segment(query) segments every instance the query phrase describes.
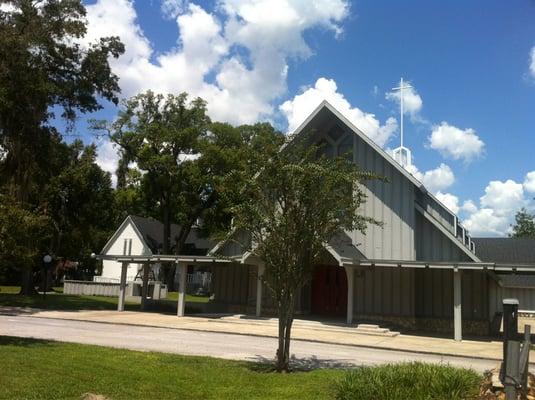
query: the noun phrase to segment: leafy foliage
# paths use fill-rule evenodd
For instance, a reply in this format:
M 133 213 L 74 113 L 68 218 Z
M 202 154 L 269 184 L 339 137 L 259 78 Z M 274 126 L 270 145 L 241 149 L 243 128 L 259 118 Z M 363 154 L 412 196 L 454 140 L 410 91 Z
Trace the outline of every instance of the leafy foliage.
M 92 112 L 101 108 L 98 97 L 117 102 L 118 77 L 112 73 L 108 61 L 108 56 L 117 57 L 124 52 L 124 47 L 117 37 L 104 38 L 88 47 L 79 45 L 80 39 L 86 34 L 85 8 L 80 0 L 49 0 L 45 2 L 28 0 L 13 0 L 1 2 L 11 6 L 9 11 L 0 11 L 0 145 L 7 154 L 2 164 L 4 183 L 10 184 L 10 193 L 23 203 L 30 200 L 30 187 L 34 176 L 43 165 L 38 165 L 35 155 L 41 152 L 41 147 L 56 129 L 49 123 L 55 116 L 54 110 L 61 110 L 61 115 L 70 123 L 74 123 L 77 112 Z
M 457 400 L 475 398 L 478 393 L 478 388 L 481 378 L 478 374 L 471 370 L 461 369 L 446 365 L 428 364 L 416 362 L 408 363 L 392 364 L 373 367 L 362 367 L 347 372 L 337 385 L 336 400 L 343 400 L 363 399 L 402 400 L 410 399 L 417 400 Z
M 86 33 L 85 7 L 80 0 L 2 0 L 0 12 L 0 195 L 0 206 L 5 211 L 3 229 L 3 250 L 0 254 L 0 264 L 24 272 L 23 293 L 32 293 L 31 271 L 45 251 L 69 257 L 90 251 L 84 246 L 101 242 L 97 237 L 103 233 L 93 229 L 96 223 L 85 224 L 96 211 L 88 208 L 102 206 L 104 191 L 108 191 L 106 202 L 110 205 L 110 179 L 94 164 L 95 148 L 84 148 L 79 142 L 71 146 L 65 145 L 57 128 L 57 118 L 63 117 L 68 130 L 73 126 L 79 113 L 93 112 L 101 108 L 100 99 L 117 102 L 118 78 L 111 72 L 108 57 L 117 57 L 124 52 L 124 47 L 117 37 L 101 38 L 98 42 L 86 45 L 80 44 Z M 106 222 L 105 210 L 96 221 Z M 69 207 L 61 203 L 61 196 L 71 202 Z M 25 225 L 13 226 L 18 217 Z
M 0 194 L 0 277 L 4 276 L 4 279 L 12 278 L 15 272 L 20 271 L 31 276 L 31 270 L 37 263 L 40 257 L 44 252 L 43 246 L 45 242 L 51 238 L 52 234 L 50 227 L 50 219 L 37 210 L 29 210 L 24 208 L 7 196 Z
M 229 207 L 240 200 L 241 179 L 245 174 L 254 173 L 257 164 L 255 157 L 268 144 L 278 145 L 278 135 L 269 124 L 236 127 L 222 123 L 212 123 L 206 113 L 206 104 L 200 97 L 189 101 L 187 93 L 163 96 L 149 91 L 134 97 L 126 102 L 116 121 L 110 124 L 104 121 L 94 121 L 94 129 L 108 131 L 112 140 L 120 146 L 121 158 L 118 174 L 118 201 L 128 210 L 146 211 L 140 213 L 162 220 L 164 243 L 160 250 L 162 254 L 181 253 L 192 227 L 202 221 L 200 229 L 206 236 L 229 229 L 230 219 Z M 177 223 L 180 228 L 176 237 L 170 237 L 170 223 Z M 167 284 L 172 285 L 174 264 L 167 267 Z M 129 167 L 133 162 L 137 168 Z
M 248 232 L 251 240 L 243 244 L 265 267 L 264 282 L 273 297 L 279 315 L 279 327 L 278 370 L 289 369 L 289 344 L 296 296 L 301 287 L 310 280 L 313 267 L 320 261 L 325 252 L 325 245 L 342 230 L 358 230 L 364 233 L 368 223 L 379 223 L 360 214 L 358 210 L 366 199 L 360 185 L 371 179 L 378 179 L 376 175 L 361 170 L 345 157 L 329 158 L 318 155 L 318 148 L 295 143 L 270 156 L 257 176 L 250 176 L 245 182 L 244 201 L 234 208 L 234 227 L 236 231 Z
M 515 216 L 515 223 L 512 227 L 513 231 L 511 235 L 512 237 L 521 238 L 535 238 L 535 215 L 530 213 L 523 207 Z

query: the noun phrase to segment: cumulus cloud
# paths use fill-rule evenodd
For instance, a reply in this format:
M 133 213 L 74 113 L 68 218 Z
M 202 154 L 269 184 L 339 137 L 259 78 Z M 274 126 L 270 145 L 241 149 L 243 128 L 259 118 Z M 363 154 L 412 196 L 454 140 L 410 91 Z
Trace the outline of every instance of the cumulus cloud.
M 113 71 L 119 76 L 123 95 L 130 96 L 148 89 L 163 93 L 176 93 L 184 91 L 207 100 L 209 114 L 212 118 L 233 123 L 251 123 L 273 114 L 273 102 L 285 93 L 289 58 L 308 58 L 312 53 L 304 38 L 304 32 L 320 26 L 339 35 L 342 31 L 341 23 L 349 13 L 349 6 L 347 0 L 319 0 L 308 2 L 292 0 L 220 0 L 216 14 L 185 0 L 163 0 L 162 11 L 166 17 L 175 19 L 180 33 L 177 39 L 177 47 L 162 53 L 156 53 L 137 21 L 137 16 L 132 0 L 98 0 L 95 4 L 87 6 L 88 32 L 86 43 L 102 36 L 118 35 L 126 46 L 126 53 L 117 60 L 112 60 Z
M 473 200 L 465 200 L 461 208 L 461 210 L 471 214 L 477 212 L 477 207 Z
M 458 197 L 452 194 L 448 193 L 443 193 L 439 191 L 439 192 L 436 193 L 436 198 L 451 211 L 456 215 L 459 211 L 460 207 L 459 206 L 459 201 Z
M 464 222 L 465 227 L 475 236 L 504 236 L 510 233 L 515 214 L 521 208 L 529 205 L 529 201 L 525 196 L 523 185 L 510 179 L 505 181 L 491 181 L 485 189 L 485 193 L 480 199 L 480 207 L 478 208 L 473 201 L 469 200 L 464 203 L 462 209 L 468 213 L 468 217 Z
M 454 183 L 455 179 L 454 173 L 448 165 L 441 163 L 440 166 L 434 169 L 427 171 L 422 174 L 421 181 L 427 189 L 434 193 L 442 191 L 450 187 Z
M 384 146 L 397 130 L 397 121 L 393 118 L 388 118 L 384 124 L 381 124 L 374 114 L 367 113 L 351 105 L 344 95 L 338 92 L 337 83 L 332 79 L 322 78 L 316 81 L 315 85 L 306 89 L 300 94 L 296 95 L 293 99 L 285 101 L 279 108 L 288 121 L 288 129 L 291 133 L 300 125 L 323 100 L 327 101 L 333 106 L 358 128 L 373 140 L 380 146 Z
M 534 46 L 531 50 L 530 55 L 530 71 L 532 76 L 535 77 L 535 48 Z
M 484 143 L 477 135 L 473 129 L 461 129 L 451 125 L 446 122 L 443 122 L 439 125 L 434 126 L 431 134 L 428 139 L 428 143 L 429 147 L 438 151 L 445 157 L 452 158 L 456 160 L 462 160 L 466 162 L 470 162 L 475 158 L 481 156 L 484 150 Z
M 418 114 L 421 110 L 423 105 L 422 99 L 413 85 L 409 82 L 403 82 L 405 84 L 411 85 L 411 87 L 403 90 L 403 96 L 404 114 L 408 114 L 412 120 L 419 120 L 420 118 Z M 386 99 L 393 101 L 399 104 L 401 99 L 401 91 L 397 90 L 398 91 L 387 92 L 385 95 Z
M 407 171 L 423 184 L 428 190 L 434 194 L 443 191 L 451 186 L 455 181 L 455 175 L 449 166 L 443 163 L 441 163 L 437 168 L 422 172 L 413 164 L 406 166 Z
M 510 226 L 511 220 L 508 216 L 502 215 L 496 210 L 489 208 L 483 208 L 478 210 L 467 218 L 463 223 L 473 237 L 480 236 L 506 236 L 510 231 Z
M 532 171 L 527 173 L 523 184 L 524 190 L 531 193 L 535 193 L 535 171 Z
M 112 178 L 112 185 L 115 187 L 117 183 L 116 171 L 118 163 L 119 157 L 116 147 L 113 143 L 106 139 L 101 139 L 97 144 L 97 155 L 96 162 L 100 167 L 103 170 L 110 173 Z
M 500 181 L 491 181 L 485 189 L 485 194 L 480 199 L 482 206 L 499 210 L 503 213 L 513 212 L 525 205 L 523 185 L 510 179 L 504 182 Z

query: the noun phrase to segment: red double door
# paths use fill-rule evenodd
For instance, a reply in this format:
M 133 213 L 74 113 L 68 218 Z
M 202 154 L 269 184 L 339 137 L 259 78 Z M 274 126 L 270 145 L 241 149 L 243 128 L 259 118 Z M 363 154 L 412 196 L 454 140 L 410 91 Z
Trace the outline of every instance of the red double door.
M 319 265 L 315 267 L 312 283 L 312 314 L 336 316 L 345 316 L 347 309 L 347 277 L 344 268 L 336 266 Z

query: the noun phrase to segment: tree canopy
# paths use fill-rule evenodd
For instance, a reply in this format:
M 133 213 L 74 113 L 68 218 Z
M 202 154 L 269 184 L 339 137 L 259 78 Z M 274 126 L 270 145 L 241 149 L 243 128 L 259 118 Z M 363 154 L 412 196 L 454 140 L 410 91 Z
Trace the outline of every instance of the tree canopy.
M 124 51 L 124 47 L 117 37 L 104 37 L 93 43 L 82 43 L 86 32 L 85 7 L 80 0 L 3 0 L 0 10 L 0 205 L 4 213 L 3 235 L 1 242 L 0 264 L 10 269 L 19 269 L 23 274 L 22 284 L 24 293 L 32 293 L 32 268 L 38 265 L 44 251 L 53 252 L 59 256 L 70 256 L 86 252 L 85 246 L 101 233 L 89 232 L 96 222 L 88 224 L 90 208 L 101 206 L 101 196 L 109 197 L 110 189 L 109 177 L 95 165 L 95 147 L 84 147 L 79 141 L 69 146 L 64 142 L 57 121 L 63 118 L 67 130 L 73 126 L 79 113 L 91 113 L 101 108 L 100 100 L 118 101 L 118 77 L 111 72 L 109 57 L 119 57 Z M 25 221 L 27 232 L 9 228 L 17 217 Z
M 530 213 L 523 207 L 515 216 L 515 223 L 512 227 L 512 232 L 511 236 L 518 238 L 535 238 L 535 215 Z
M 121 157 L 118 172 L 118 191 L 121 201 L 126 207 L 163 221 L 163 246 L 159 251 L 163 254 L 180 254 L 191 229 L 196 225 L 205 236 L 228 229 L 230 222 L 229 208 L 238 201 L 243 177 L 254 172 L 258 165 L 256 158 L 260 148 L 277 147 L 282 136 L 268 124 L 261 124 L 236 127 L 223 123 L 212 123 L 206 112 L 206 103 L 200 98 L 190 99 L 186 93 L 165 96 L 148 91 L 126 101 L 116 120 L 110 123 L 105 121 L 94 121 L 94 129 L 108 131 L 111 140 L 119 146 Z M 166 284 L 173 288 L 174 264 L 167 266 Z M 178 234 L 172 238 L 170 226 L 173 222 L 179 226 Z

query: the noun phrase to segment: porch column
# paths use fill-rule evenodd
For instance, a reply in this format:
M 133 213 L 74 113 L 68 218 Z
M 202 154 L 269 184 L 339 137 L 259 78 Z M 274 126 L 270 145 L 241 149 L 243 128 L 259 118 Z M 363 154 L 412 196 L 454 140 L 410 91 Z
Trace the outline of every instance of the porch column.
M 127 271 L 129 263 L 127 262 L 122 262 L 121 265 L 121 269 L 120 284 L 119 293 L 118 306 L 117 310 L 120 311 L 124 311 L 125 296 L 126 288 L 126 283 Z
M 455 266 L 453 273 L 453 285 L 454 313 L 454 341 L 462 341 L 462 318 L 461 295 L 461 271 Z
M 150 264 L 148 263 L 144 263 L 143 266 L 142 287 L 141 308 L 141 310 L 146 310 L 147 305 L 148 289 L 148 281 L 150 268 Z
M 347 277 L 347 324 L 352 324 L 353 320 L 353 316 L 354 294 L 354 268 L 348 266 L 344 266 Z
M 185 315 L 186 291 L 187 269 L 186 264 L 182 263 L 177 263 L 177 267 L 179 272 L 179 280 L 178 295 L 177 312 L 177 316 L 181 317 Z
M 258 268 L 257 278 L 256 299 L 256 314 L 255 312 L 256 317 L 260 317 L 261 315 L 262 301 L 262 278 L 265 270 L 265 266 L 263 264 L 259 264 L 257 268 Z

